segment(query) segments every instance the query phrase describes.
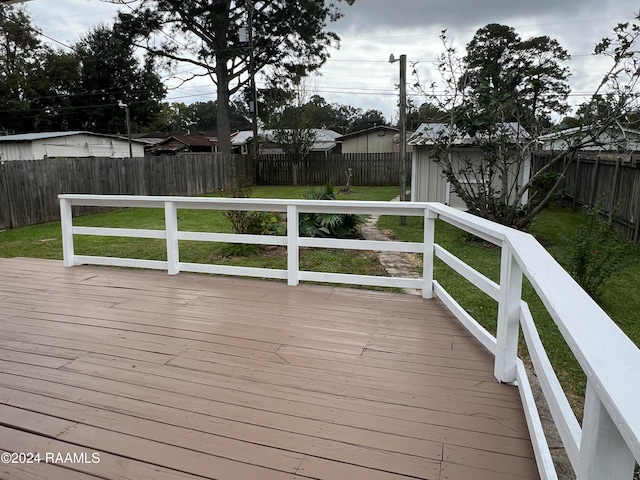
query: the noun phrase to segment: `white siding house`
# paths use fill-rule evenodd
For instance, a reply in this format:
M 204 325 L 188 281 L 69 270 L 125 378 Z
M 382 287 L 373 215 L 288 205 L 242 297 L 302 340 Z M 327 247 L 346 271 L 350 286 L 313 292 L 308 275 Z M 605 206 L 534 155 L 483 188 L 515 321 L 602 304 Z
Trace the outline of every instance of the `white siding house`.
M 577 140 L 584 140 L 589 143 L 580 149 L 588 151 L 628 153 L 640 151 L 640 131 L 622 127 L 611 127 L 601 134 L 597 139 L 585 134 L 585 129 L 576 127 L 544 135 L 538 138 L 540 149 L 545 150 L 561 151 L 567 149 L 571 143 Z
M 456 208 L 465 209 L 466 205 L 458 195 L 444 174 L 441 166 L 433 159 L 432 152 L 433 147 L 438 138 L 443 135 L 448 135 L 449 126 L 441 123 L 424 123 L 414 132 L 408 140 L 408 145 L 413 147 L 412 161 L 411 200 L 419 202 L 425 201 L 440 202 Z M 450 154 L 454 172 L 462 169 L 466 162 L 480 163 L 483 154 L 478 145 L 479 139 L 460 135 L 454 142 L 455 147 Z M 518 186 L 527 182 L 530 176 L 531 161 L 527 154 L 520 172 L 513 172 L 517 177 Z M 518 124 L 504 124 L 508 129 L 514 131 L 514 135 L 530 137 Z M 472 186 L 474 182 L 483 180 L 457 178 L 462 183 L 466 183 Z M 495 188 L 499 189 L 498 178 L 494 179 Z M 522 201 L 526 204 L 527 196 Z
M 315 140 L 309 151 L 317 153 L 326 153 L 333 152 L 340 144 L 339 140 L 340 134 L 334 131 L 325 129 L 311 129 L 315 135 Z M 258 132 L 260 153 L 271 154 L 279 154 L 283 153 L 283 149 L 276 142 L 275 138 L 276 134 L 276 130 L 261 130 Z M 235 153 L 245 154 L 249 153 L 253 137 L 253 131 L 239 131 L 231 137 L 232 149 Z
M 119 136 L 98 134 L 80 131 L 70 132 L 50 132 L 3 136 L 0 136 L 0 160 L 4 161 L 19 160 L 37 160 L 58 157 L 69 157 L 73 158 L 90 157 L 101 157 L 122 158 L 129 157 L 129 143 L 127 139 Z M 144 157 L 144 143 L 132 140 L 133 157 Z

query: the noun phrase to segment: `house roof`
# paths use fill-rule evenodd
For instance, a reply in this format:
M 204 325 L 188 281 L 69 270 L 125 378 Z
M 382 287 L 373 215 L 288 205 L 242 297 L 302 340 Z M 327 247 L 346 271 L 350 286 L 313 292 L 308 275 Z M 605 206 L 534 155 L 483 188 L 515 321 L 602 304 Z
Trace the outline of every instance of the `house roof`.
M 164 140 L 167 141 L 173 138 L 180 142 L 190 146 L 206 146 L 208 147 L 216 145 L 218 142 L 217 138 L 201 136 L 202 135 L 173 135 L 170 139 Z
M 477 143 L 481 139 L 481 135 L 477 135 L 473 137 L 454 128 L 453 131 L 449 124 L 441 123 L 423 123 L 418 128 L 408 139 L 408 145 L 416 146 L 423 145 L 434 145 L 438 139 L 448 136 L 454 136 L 453 144 L 461 146 L 471 146 Z M 507 132 L 515 139 L 529 139 L 530 135 L 526 131 L 518 122 L 510 122 L 502 124 Z
M 205 147 L 206 149 L 210 149 L 216 146 L 218 142 L 217 138 L 207 137 L 200 135 L 176 135 L 172 135 L 165 139 L 157 143 L 147 146 L 147 152 L 175 152 L 187 148 Z
M 399 129 L 385 125 L 380 125 L 353 132 L 338 137 L 338 140 L 342 141 L 345 139 L 353 138 L 354 137 L 376 131 L 385 130 L 395 132 L 393 133 L 399 132 Z
M 311 129 L 315 134 L 315 140 L 310 149 L 312 151 L 329 151 L 337 145 L 340 134 L 334 131 L 325 129 Z M 231 139 L 232 146 L 238 147 L 247 143 L 253 138 L 253 131 L 238 131 Z M 264 142 L 276 143 L 275 140 L 276 130 L 273 129 L 269 130 L 260 130 L 258 133 L 259 138 Z
M 233 146 L 240 146 L 245 144 L 250 141 L 253 137 L 253 132 L 249 130 L 250 131 L 239 131 L 232 134 L 231 142 Z M 259 137 L 262 132 L 258 132 Z
M 542 149 L 562 149 L 571 143 L 571 138 L 575 137 L 584 143 L 580 150 L 611 151 L 617 151 L 621 149 L 627 151 L 640 151 L 640 131 L 620 126 L 612 126 L 599 134 L 598 138 L 593 138 L 588 128 L 580 127 L 575 127 L 555 132 L 538 137 L 538 141 L 542 144 Z
M 581 132 L 588 133 L 588 130 L 584 129 L 584 127 L 574 127 L 540 136 L 538 139 L 542 141 L 551 140 L 568 137 Z M 618 127 L 620 126 L 613 127 L 613 126 L 608 129 L 623 134 L 631 134 L 636 136 L 640 136 L 640 131 L 624 127 Z
M 395 133 L 393 137 L 393 143 L 395 144 L 399 144 L 400 142 L 400 133 Z M 413 131 L 407 131 L 406 134 L 407 141 L 414 133 Z
M 126 137 L 119 135 L 103 134 L 84 131 L 68 131 L 66 132 L 43 132 L 23 134 L 0 136 L 0 142 L 8 143 L 11 142 L 27 142 L 72 136 L 79 135 L 87 135 L 111 138 L 127 141 Z M 132 139 L 133 142 L 142 143 L 134 139 Z

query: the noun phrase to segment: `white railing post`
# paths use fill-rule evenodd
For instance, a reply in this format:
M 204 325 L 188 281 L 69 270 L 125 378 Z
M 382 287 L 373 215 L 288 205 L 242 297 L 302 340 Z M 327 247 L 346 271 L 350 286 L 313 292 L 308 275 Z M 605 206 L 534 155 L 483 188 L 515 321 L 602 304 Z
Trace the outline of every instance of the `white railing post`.
M 288 263 L 288 285 L 295 286 L 299 284 L 299 213 L 296 205 L 287 205 L 287 241 Z
M 66 199 L 60 199 L 61 230 L 62 232 L 63 260 L 63 265 L 66 267 L 70 267 L 75 265 L 74 243 L 73 234 L 73 226 L 72 209 L 70 201 Z
M 515 258 L 512 254 L 510 245 L 505 241 L 502 246 L 500 280 L 500 291 L 496 339 L 497 341 L 494 375 L 498 381 L 505 383 L 512 383 L 516 381 L 517 373 L 517 356 L 520 314 L 520 306 L 522 290 L 522 272 Z
M 577 475 L 577 480 L 597 480 L 601 479 L 614 480 L 632 480 L 635 463 L 634 457 L 615 424 L 602 403 L 595 388 L 588 381 L 585 399 L 579 460 Z
M 169 202 L 165 202 L 165 220 L 166 238 L 168 273 L 170 275 L 175 275 L 179 273 L 179 251 L 178 230 L 177 207 L 175 202 L 167 201 Z
M 422 298 L 429 299 L 433 297 L 433 279 L 434 257 L 434 248 L 435 220 L 438 216 L 428 209 L 425 209 L 424 218 L 424 236 L 423 259 L 423 275 Z

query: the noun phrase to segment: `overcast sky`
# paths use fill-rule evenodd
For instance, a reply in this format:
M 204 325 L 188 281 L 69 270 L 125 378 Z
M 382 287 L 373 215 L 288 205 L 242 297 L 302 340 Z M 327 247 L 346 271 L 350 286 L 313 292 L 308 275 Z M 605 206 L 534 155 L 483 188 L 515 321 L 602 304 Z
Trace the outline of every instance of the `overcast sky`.
M 341 36 L 341 48 L 331 52 L 331 57 L 321 71 L 321 76 L 311 78 L 306 88 L 330 101 L 362 108 L 381 110 L 389 121 L 397 118 L 397 88 L 399 73 L 398 63 L 388 64 L 389 54 L 406 54 L 410 64 L 417 62 L 422 81 L 437 80 L 434 61 L 441 48 L 438 36 L 444 28 L 462 50 L 477 29 L 489 23 L 500 23 L 514 27 L 523 39 L 544 34 L 557 39 L 573 58 L 567 64 L 571 72 L 572 102 L 577 104 L 593 91 L 607 68 L 607 61 L 590 55 L 595 44 L 619 22 L 632 21 L 640 6 L 637 1 L 627 0 L 403 0 L 356 0 L 353 6 L 343 6 L 344 17 L 329 27 Z M 73 43 L 85 32 L 97 24 L 111 22 L 118 6 L 97 0 L 33 0 L 27 3 L 35 25 L 47 36 L 64 43 Z M 215 100 L 215 87 L 201 81 L 199 85 L 189 84 L 169 93 L 167 100 L 186 102 Z M 417 96 L 416 103 L 422 103 Z M 410 75 L 408 83 L 413 83 Z

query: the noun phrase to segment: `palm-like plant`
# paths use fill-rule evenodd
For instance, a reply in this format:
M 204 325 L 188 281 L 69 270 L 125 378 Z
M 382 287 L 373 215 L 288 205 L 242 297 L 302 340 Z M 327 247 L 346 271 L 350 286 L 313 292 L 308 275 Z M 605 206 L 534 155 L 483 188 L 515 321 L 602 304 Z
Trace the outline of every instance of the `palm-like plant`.
M 363 217 L 359 215 L 347 214 L 323 213 L 305 213 L 300 215 L 299 230 L 301 236 L 314 237 L 353 238 L 358 236 L 358 226 L 364 222 Z M 336 200 L 332 185 L 328 184 L 322 189 L 310 189 L 304 192 L 303 198 L 309 200 Z

